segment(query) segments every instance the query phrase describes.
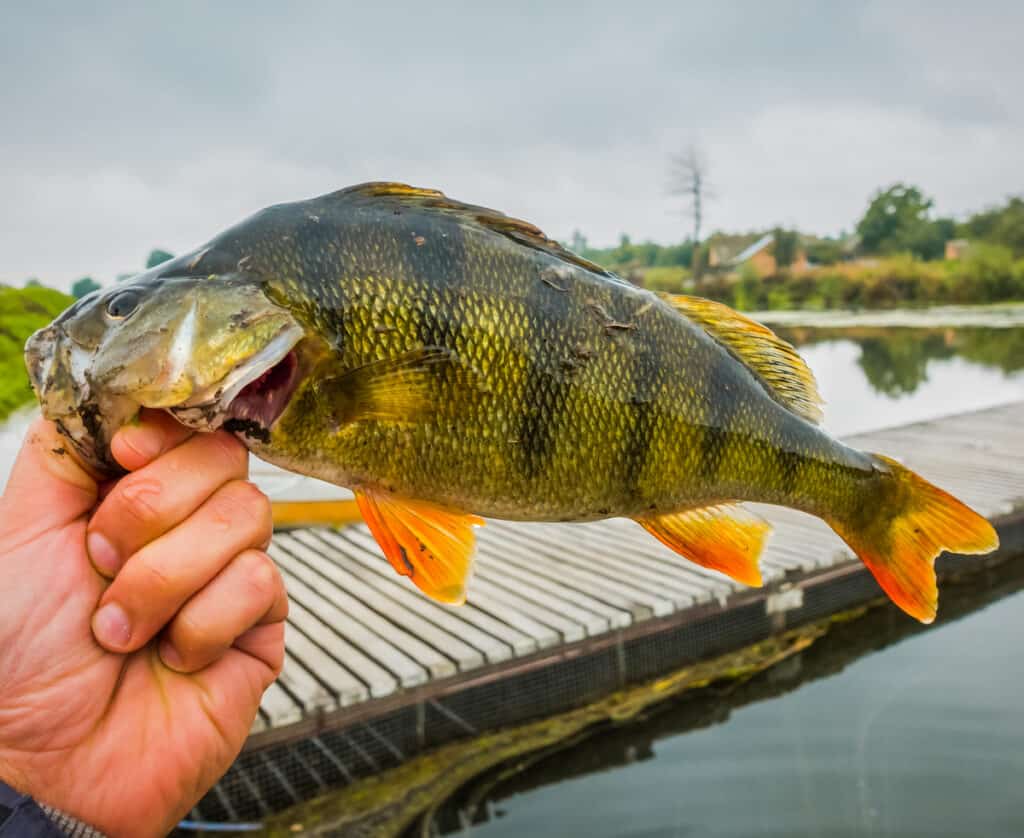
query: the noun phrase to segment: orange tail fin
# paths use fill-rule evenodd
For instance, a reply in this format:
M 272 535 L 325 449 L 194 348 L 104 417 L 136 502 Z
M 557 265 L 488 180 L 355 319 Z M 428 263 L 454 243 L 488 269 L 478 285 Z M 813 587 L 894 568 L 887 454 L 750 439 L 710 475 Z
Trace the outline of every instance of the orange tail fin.
M 880 463 L 885 484 L 878 494 L 878 508 L 855 524 L 833 520 L 828 521 L 870 570 L 880 585 L 897 606 L 923 623 L 931 623 L 936 616 L 938 596 L 934 566 L 935 558 L 944 550 L 961 554 L 983 554 L 995 550 L 999 544 L 997 533 L 987 520 L 958 500 L 890 458 L 874 455 Z

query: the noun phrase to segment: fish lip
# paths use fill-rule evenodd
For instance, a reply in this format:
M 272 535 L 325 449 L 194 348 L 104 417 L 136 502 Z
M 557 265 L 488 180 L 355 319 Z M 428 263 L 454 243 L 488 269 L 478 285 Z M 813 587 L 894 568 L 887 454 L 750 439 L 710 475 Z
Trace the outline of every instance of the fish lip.
M 58 322 L 54 322 L 29 336 L 24 349 L 24 359 L 29 379 L 44 417 L 53 422 L 72 448 L 80 461 L 97 475 L 119 474 L 124 471 L 110 453 L 110 440 L 121 422 L 139 408 L 129 400 L 115 397 L 100 401 L 94 397 L 91 379 L 83 373 L 84 349 L 74 342 Z
M 278 334 L 262 348 L 234 367 L 220 382 L 195 395 L 180 405 L 165 408 L 173 417 L 183 424 L 201 430 L 215 430 L 223 425 L 225 421 L 231 418 L 231 406 L 240 393 L 249 385 L 286 358 L 305 334 L 303 329 L 294 322 L 284 326 Z

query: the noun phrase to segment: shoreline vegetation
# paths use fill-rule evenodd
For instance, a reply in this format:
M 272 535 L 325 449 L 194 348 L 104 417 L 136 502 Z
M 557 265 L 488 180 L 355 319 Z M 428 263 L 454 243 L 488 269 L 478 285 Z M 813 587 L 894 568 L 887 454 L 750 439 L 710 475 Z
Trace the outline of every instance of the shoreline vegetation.
M 946 261 L 923 261 L 907 255 L 806 268 L 797 274 L 784 269 L 764 276 L 742 269 L 738 273 L 705 275 L 698 283 L 687 269 L 632 270 L 629 275 L 636 284 L 658 291 L 693 294 L 718 301 L 742 311 L 850 311 L 973 305 L 1024 301 L 1024 258 L 1014 259 L 1009 249 L 994 246 L 976 245 L 963 258 Z
M 16 409 L 33 401 L 34 397 L 25 368 L 23 356 L 25 342 L 32 333 L 45 326 L 73 302 L 73 297 L 56 290 L 38 285 L 30 285 L 24 288 L 11 288 L 0 285 L 0 420 L 6 419 Z
M 1024 301 L 1024 197 L 1012 197 L 961 222 L 932 215 L 933 202 L 916 187 L 898 183 L 875 193 L 854 232 L 833 238 L 815 236 L 782 227 L 742 234 L 715 232 L 697 245 L 692 239 L 668 247 L 651 242 L 634 243 L 624 234 L 615 248 L 590 248 L 581 232 L 574 232 L 569 247 L 584 257 L 641 286 L 656 291 L 693 294 L 713 299 L 741 310 L 786 310 L 879 309 Z

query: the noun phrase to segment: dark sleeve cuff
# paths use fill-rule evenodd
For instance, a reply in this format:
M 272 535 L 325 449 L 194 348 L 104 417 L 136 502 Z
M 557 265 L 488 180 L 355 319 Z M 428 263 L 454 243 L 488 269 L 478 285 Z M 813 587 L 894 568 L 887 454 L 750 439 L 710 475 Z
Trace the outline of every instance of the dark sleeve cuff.
M 50 807 L 43 807 L 30 797 L 15 791 L 0 780 L 0 838 L 67 838 L 72 835 L 76 838 L 99 838 L 102 833 L 72 817 Z

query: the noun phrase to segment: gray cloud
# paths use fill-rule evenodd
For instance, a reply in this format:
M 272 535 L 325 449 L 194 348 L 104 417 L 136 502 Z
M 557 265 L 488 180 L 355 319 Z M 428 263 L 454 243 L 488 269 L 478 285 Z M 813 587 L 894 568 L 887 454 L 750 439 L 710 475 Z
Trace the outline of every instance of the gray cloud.
M 16 282 L 31 274 L 62 284 L 88 272 L 107 280 L 119 271 L 138 267 L 152 245 L 182 251 L 264 204 L 318 193 L 368 178 L 406 179 L 525 216 L 561 237 L 580 227 L 596 242 L 610 242 L 623 230 L 637 237 L 678 240 L 683 226 L 664 187 L 669 153 L 694 138 L 706 148 L 718 194 L 708 213 L 713 228 L 753 228 L 781 222 L 824 233 L 851 226 L 875 187 L 901 178 L 919 182 L 945 212 L 962 213 L 1022 190 L 1017 148 L 1024 147 L 1023 71 L 1013 37 L 1024 23 L 1019 4 L 977 3 L 970 8 L 932 3 L 716 3 L 520 4 L 449 3 L 367 4 L 69 4 L 64 8 L 38 3 L 5 11 L 0 40 L 0 158 L 0 279 Z

